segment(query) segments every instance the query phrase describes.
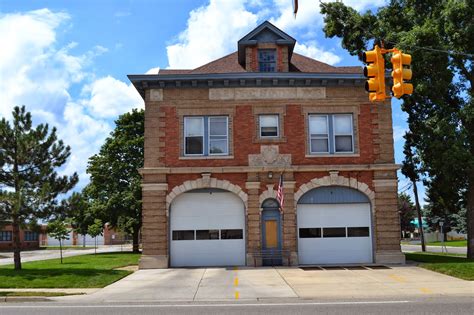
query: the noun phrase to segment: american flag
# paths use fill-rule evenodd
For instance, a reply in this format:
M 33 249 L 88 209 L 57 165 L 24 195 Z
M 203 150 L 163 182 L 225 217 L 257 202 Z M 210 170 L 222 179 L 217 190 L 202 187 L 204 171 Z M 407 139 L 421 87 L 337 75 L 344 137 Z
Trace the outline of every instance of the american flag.
M 277 193 L 277 199 L 279 203 L 281 211 L 282 209 L 283 211 L 284 200 L 283 183 L 283 174 L 280 175 L 280 176 L 278 188 Z

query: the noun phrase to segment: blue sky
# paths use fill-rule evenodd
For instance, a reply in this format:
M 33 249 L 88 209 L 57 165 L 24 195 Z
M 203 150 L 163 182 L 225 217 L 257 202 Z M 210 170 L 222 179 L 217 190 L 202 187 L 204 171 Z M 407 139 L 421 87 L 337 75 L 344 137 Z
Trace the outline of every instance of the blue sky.
M 237 40 L 265 20 L 269 20 L 297 40 L 296 52 L 336 66 L 361 65 L 359 61 L 341 48 L 339 39 L 326 39 L 322 31 L 323 19 L 316 0 L 300 0 L 298 17 L 293 17 L 291 0 L 164 0 L 160 1 L 142 0 L 21 1 L 9 0 L 0 0 L 0 39 L 2 46 L 0 53 L 0 115 L 9 117 L 13 106 L 23 104 L 31 111 L 36 122 L 46 122 L 58 127 L 59 135 L 72 149 L 72 156 L 62 171 L 69 174 L 75 171 L 80 175 L 79 189 L 87 183 L 88 177 L 85 171 L 88 158 L 97 152 L 100 146 L 113 127 L 113 121 L 120 114 L 134 108 L 143 108 L 143 102 L 127 79 L 126 74 L 156 73 L 159 68 L 193 68 L 235 51 Z M 394 137 L 397 163 L 402 161 L 403 134 L 406 129 L 406 115 L 400 110 L 400 102 L 393 100 Z M 384 4 L 385 0 L 348 0 L 344 2 L 360 11 L 373 10 Z M 406 180 L 400 176 L 400 188 L 406 187 Z M 204 47 L 200 44 L 204 41 L 209 43 Z

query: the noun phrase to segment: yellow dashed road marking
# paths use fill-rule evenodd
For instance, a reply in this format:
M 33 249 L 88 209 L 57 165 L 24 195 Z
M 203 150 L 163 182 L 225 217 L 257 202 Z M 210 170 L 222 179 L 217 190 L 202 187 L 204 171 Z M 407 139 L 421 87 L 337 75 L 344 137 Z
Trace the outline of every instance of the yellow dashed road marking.
M 239 281 L 238 277 L 235 277 L 234 280 L 234 286 L 237 287 L 239 283 Z
M 235 291 L 235 298 L 236 300 L 239 299 L 239 291 Z
M 423 293 L 428 294 L 430 294 L 434 292 L 428 288 L 423 288 L 425 287 L 421 288 L 420 287 L 420 291 Z
M 406 282 L 406 279 L 400 276 L 395 275 L 393 274 L 394 275 L 389 275 L 390 278 L 398 282 L 402 283 Z

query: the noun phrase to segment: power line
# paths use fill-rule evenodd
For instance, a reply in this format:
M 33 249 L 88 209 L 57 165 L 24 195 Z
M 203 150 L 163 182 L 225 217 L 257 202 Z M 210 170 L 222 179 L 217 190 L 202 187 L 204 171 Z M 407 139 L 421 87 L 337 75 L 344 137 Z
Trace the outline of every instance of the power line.
M 439 52 L 445 53 L 451 55 L 457 55 L 466 56 L 470 58 L 474 58 L 474 54 L 471 54 L 457 51 L 449 50 L 435 49 L 435 48 L 412 45 L 408 45 L 404 45 L 413 49 L 426 50 L 430 51 Z M 385 41 L 384 39 L 385 42 L 397 45 L 397 43 L 389 41 Z

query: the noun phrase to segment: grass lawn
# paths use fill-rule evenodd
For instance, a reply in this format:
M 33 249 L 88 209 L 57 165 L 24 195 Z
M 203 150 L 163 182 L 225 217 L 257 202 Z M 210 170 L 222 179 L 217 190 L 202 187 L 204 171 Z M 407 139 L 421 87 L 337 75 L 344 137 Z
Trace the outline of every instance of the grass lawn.
M 408 260 L 414 261 L 422 263 L 419 266 L 430 270 L 452 276 L 466 280 L 474 280 L 474 260 L 469 260 L 463 255 L 457 255 L 437 253 L 405 253 L 407 261 Z
M 445 242 L 445 246 L 460 247 L 467 247 L 467 240 L 461 240 L 459 241 L 447 241 Z M 431 242 L 426 244 L 426 245 L 433 246 L 442 246 L 442 243 L 440 242 Z
M 58 259 L 22 263 L 23 270 L 17 271 L 13 270 L 13 265 L 0 266 L 0 288 L 100 288 L 112 283 L 132 273 L 131 271 L 121 270 L 113 270 L 116 268 L 137 264 L 140 254 L 126 253 L 110 253 L 83 255 L 64 258 L 62 265 Z

